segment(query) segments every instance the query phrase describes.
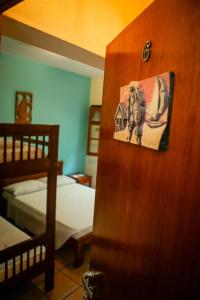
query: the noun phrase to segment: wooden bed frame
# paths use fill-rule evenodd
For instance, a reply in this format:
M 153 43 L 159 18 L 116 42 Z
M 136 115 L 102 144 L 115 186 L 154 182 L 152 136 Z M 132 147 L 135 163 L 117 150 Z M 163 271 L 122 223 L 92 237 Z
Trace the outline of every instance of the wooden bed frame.
M 3 162 L 0 163 L 0 187 L 15 181 L 17 176 L 19 180 L 23 180 L 24 176 L 30 177 L 30 176 L 34 177 L 34 174 L 47 174 L 48 178 L 47 189 L 47 203 L 46 226 L 45 232 L 28 240 L 0 251 L 0 264 L 5 262 L 5 280 L 0 283 L 0 289 L 1 295 L 7 290 L 13 287 L 33 278 L 41 273 L 45 273 L 45 290 L 46 292 L 50 290 L 54 287 L 54 272 L 55 226 L 56 192 L 56 178 L 58 166 L 57 160 L 58 152 L 58 135 L 59 127 L 56 125 L 36 125 L 14 124 L 0 124 L 0 137 L 4 139 L 3 154 Z M 21 260 L 23 252 L 28 254 L 29 250 L 39 247 L 45 247 L 45 259 L 38 262 L 37 263 L 35 258 L 33 266 L 27 266 L 27 270 L 23 270 L 21 262 L 20 272 L 16 274 L 15 268 L 14 266 L 16 257 L 19 256 Z M 7 138 L 12 139 L 12 157 L 11 161 L 7 161 L 6 152 L 7 154 Z M 19 160 L 15 160 L 15 144 L 16 140 L 20 140 L 20 156 Z M 13 264 L 13 276 L 8 279 L 8 260 L 12 260 Z M 25 141 L 28 146 L 28 157 L 25 161 L 23 157 L 23 146 Z M 36 147 L 35 155 L 34 159 L 30 159 L 30 149 L 32 144 Z M 42 157 L 38 159 L 38 149 L 42 150 Z

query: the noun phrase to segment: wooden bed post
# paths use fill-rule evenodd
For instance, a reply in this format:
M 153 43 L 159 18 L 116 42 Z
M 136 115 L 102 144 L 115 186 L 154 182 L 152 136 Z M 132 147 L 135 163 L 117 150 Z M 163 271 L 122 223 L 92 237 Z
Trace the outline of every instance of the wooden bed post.
M 55 242 L 55 222 L 56 200 L 56 182 L 58 165 L 57 161 L 58 153 L 58 137 L 59 125 L 49 125 L 7 124 L 0 124 L 0 133 L 2 152 L 0 159 L 0 189 L 4 186 L 8 185 L 12 183 L 35 178 L 40 174 L 40 177 L 48 174 L 47 191 L 46 224 L 45 232 L 27 240 L 6 248 L 0 251 L 0 263 L 5 263 L 5 280 L 0 282 L 0 293 L 5 292 L 18 285 L 32 279 L 40 274 L 45 272 L 45 292 L 54 288 L 54 264 Z M 29 253 L 30 249 L 34 254 L 34 263 L 30 266 L 29 257 L 27 253 L 27 268 L 23 270 L 23 263 L 20 263 L 20 270 L 16 274 L 15 259 L 17 258 L 22 262 L 23 258 L 22 254 L 26 252 Z M 7 265 L 9 260 L 13 260 L 13 276 L 8 277 L 8 269 Z M 12 156 L 7 156 L 7 150 L 9 144 L 11 148 Z M 34 144 L 35 148 L 34 155 L 31 156 L 31 149 Z M 35 256 L 40 249 L 38 262 Z M 24 142 L 29 151 L 24 152 Z M 40 156 L 38 151 L 41 150 Z
M 75 245 L 75 254 L 74 265 L 76 268 L 82 265 L 84 256 L 84 245 L 80 242 L 76 242 Z
M 45 291 L 47 292 L 52 289 L 53 289 L 54 285 L 54 266 L 55 244 L 55 223 L 56 201 L 56 183 L 58 164 L 57 162 L 58 158 L 58 133 L 59 127 L 54 125 L 51 129 L 49 138 L 50 142 L 49 154 L 50 160 L 50 167 L 48 173 L 48 180 L 47 185 L 48 183 L 47 204 L 46 224 L 47 240 L 48 238 L 47 245 L 47 265 L 45 277 Z

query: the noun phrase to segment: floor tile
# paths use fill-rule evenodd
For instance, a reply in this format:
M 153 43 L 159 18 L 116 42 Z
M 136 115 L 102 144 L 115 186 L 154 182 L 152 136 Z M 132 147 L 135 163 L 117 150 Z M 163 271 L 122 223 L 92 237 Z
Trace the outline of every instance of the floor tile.
M 1 295 L 1 300 L 36 300 L 34 299 L 41 300 L 46 300 L 47 298 L 44 294 L 35 287 L 34 288 L 31 286 L 30 285 L 28 286 L 25 285 L 25 286 L 15 290 L 12 292 L 4 296 Z
M 56 257 L 55 262 L 55 267 L 57 271 L 59 271 L 64 268 L 64 261 L 63 263 L 62 259 Z
M 85 263 L 83 265 L 78 268 L 74 268 L 73 264 L 70 264 L 63 268 L 61 272 L 62 272 L 68 276 L 70 278 L 76 282 L 81 285 L 82 283 L 82 277 L 83 273 L 89 270 L 89 264 Z
M 83 298 L 83 290 L 81 287 L 79 288 L 71 294 L 65 298 L 63 299 L 66 300 L 82 300 Z
M 90 254 L 90 247 L 85 247 L 84 264 L 78 268 L 74 268 L 73 264 L 74 260 L 74 249 L 67 245 L 56 251 L 55 268 L 55 289 L 45 294 L 44 289 L 44 280 L 45 278 L 44 273 L 38 276 L 34 279 L 28 283 L 14 290 L 9 292 L 5 297 L 1 295 L 0 298 L 2 300 L 43 300 L 47 299 L 58 300 L 77 300 L 82 299 L 83 289 L 79 286 L 82 285 L 82 277 L 83 273 L 89 270 Z
M 45 280 L 45 273 L 43 273 L 41 274 L 33 279 L 32 278 L 32 282 L 36 285 L 41 282 Z
M 61 300 L 68 295 L 74 290 L 78 288 L 78 285 L 72 280 L 62 273 L 60 272 L 56 272 L 54 279 L 55 277 L 54 289 L 46 294 L 48 297 L 48 299 L 55 300 Z M 44 291 L 44 282 L 43 282 L 37 285 L 39 286 L 37 286 L 43 293 Z
M 14 300 L 37 300 L 35 299 L 40 300 L 47 300 L 48 298 L 42 293 L 37 289 L 35 288 L 36 289 L 32 289 L 23 294 L 22 294 L 17 297 L 12 299 L 12 300 L 16 299 Z
M 61 270 L 63 267 L 74 263 L 74 248 L 70 245 L 66 244 L 60 249 L 56 251 L 55 260 L 55 266 L 57 270 Z M 84 247 L 84 262 L 85 262 L 89 263 L 90 261 L 91 246 L 89 245 L 88 245 Z
M 34 283 L 36 285 L 45 280 L 45 273 L 43 273 L 39 275 L 33 279 L 32 278 L 32 283 Z M 58 272 L 57 268 L 56 270 L 55 268 L 54 274 Z
M 74 259 L 74 251 L 73 247 L 68 245 L 64 245 L 62 248 L 56 251 L 55 260 L 55 266 L 58 271 L 68 264 L 73 263 Z

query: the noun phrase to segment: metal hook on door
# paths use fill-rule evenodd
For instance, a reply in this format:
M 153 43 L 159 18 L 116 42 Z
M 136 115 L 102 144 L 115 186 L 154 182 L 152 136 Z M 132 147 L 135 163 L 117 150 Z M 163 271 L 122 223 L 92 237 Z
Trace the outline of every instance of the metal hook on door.
M 92 271 L 85 272 L 82 277 L 82 281 L 84 286 L 85 292 L 85 300 L 90 299 L 92 300 L 94 296 L 94 291 L 96 287 L 95 282 L 95 278 L 101 276 L 102 274 L 103 273 L 99 271 L 95 271 L 91 270 Z

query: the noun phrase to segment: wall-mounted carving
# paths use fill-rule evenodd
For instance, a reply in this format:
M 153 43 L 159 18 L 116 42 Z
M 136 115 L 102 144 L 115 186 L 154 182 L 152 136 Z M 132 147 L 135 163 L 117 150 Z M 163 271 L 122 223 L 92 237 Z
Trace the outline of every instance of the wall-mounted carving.
M 21 124 L 30 124 L 32 120 L 32 100 L 33 94 L 28 92 L 16 92 L 16 123 Z

